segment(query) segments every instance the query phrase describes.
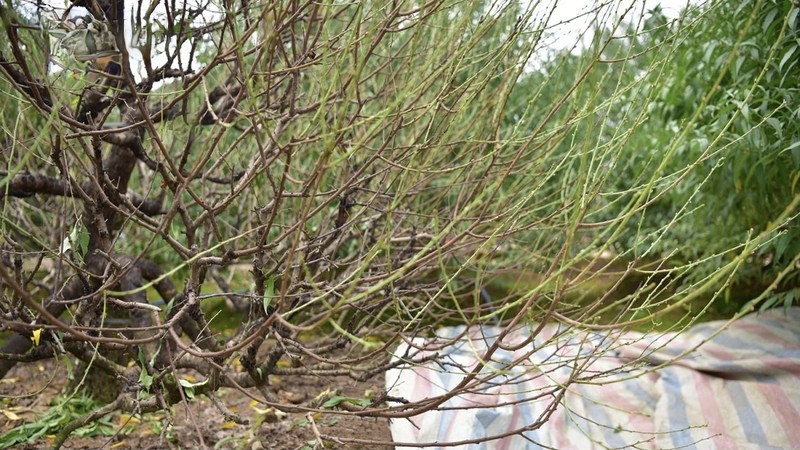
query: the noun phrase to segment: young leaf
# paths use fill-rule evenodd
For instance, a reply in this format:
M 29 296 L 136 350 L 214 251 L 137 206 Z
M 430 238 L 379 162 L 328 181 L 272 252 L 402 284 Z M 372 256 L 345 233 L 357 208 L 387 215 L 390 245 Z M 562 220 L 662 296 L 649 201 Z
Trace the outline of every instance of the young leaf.
M 140 373 L 139 382 L 145 389 L 148 393 L 149 392 L 153 382 L 153 376 L 148 374 L 144 369 Z
M 180 379 L 179 382 L 183 388 L 186 395 L 188 399 L 192 400 L 195 396 L 194 388 L 200 386 L 205 385 L 208 381 L 208 379 L 204 380 L 200 382 L 194 383 L 184 379 Z
M 276 279 L 276 275 L 273 275 L 268 278 L 266 282 L 265 291 L 263 299 L 263 307 L 265 314 L 269 314 L 269 308 L 271 300 L 274 296 L 275 284 Z
M 300 427 L 308 425 L 310 423 L 307 418 L 301 418 L 303 419 L 299 419 L 295 420 L 292 424 L 292 427 Z
M 337 395 L 332 397 L 326 401 L 321 405 L 322 408 L 326 408 L 327 409 L 332 408 L 338 405 L 347 399 L 346 397 Z
M 184 386 L 184 391 L 186 395 L 186 396 L 189 400 L 193 400 L 195 398 L 194 389 L 191 387 Z M 182 385 L 184 384 L 182 383 L 181 383 Z

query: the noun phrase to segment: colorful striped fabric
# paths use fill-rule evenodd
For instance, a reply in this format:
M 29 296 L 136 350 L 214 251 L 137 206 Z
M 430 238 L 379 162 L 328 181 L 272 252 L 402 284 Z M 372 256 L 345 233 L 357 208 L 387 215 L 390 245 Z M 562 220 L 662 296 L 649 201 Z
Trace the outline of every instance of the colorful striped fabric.
M 499 347 L 461 394 L 443 400 L 436 408 L 415 417 L 393 420 L 390 431 L 399 448 L 447 448 L 484 450 L 626 448 L 768 449 L 800 448 L 800 307 L 747 316 L 733 323 L 713 322 L 693 326 L 680 333 L 652 334 L 612 331 L 602 333 L 581 331 L 557 324 L 547 325 L 530 340 L 531 329 L 516 329 L 501 338 L 504 349 Z M 444 397 L 466 379 L 496 340 L 503 329 L 490 327 L 453 327 L 440 330 L 435 339 L 414 339 L 395 350 L 395 358 L 414 360 L 438 354 L 436 358 L 423 364 L 407 364 L 387 372 L 386 381 L 389 395 L 415 401 Z

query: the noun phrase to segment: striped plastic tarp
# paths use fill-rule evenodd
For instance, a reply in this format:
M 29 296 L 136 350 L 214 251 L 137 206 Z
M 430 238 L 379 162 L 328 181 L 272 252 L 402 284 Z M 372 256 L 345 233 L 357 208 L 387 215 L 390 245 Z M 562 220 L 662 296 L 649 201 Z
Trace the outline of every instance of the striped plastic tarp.
M 619 448 L 661 449 L 674 448 L 745 449 L 800 448 L 800 307 L 744 317 L 732 323 L 710 322 L 691 327 L 679 333 L 649 334 L 615 331 L 601 333 L 581 331 L 555 324 L 546 325 L 531 339 L 531 328 L 513 330 L 502 337 L 501 344 L 474 379 L 466 384 L 466 390 L 441 402 L 433 400 L 437 408 L 409 418 L 392 420 L 390 431 L 399 448 L 448 448 L 497 450 Z M 395 359 L 416 360 L 438 354 L 437 358 L 421 364 L 404 364 L 386 374 L 388 394 L 413 402 L 446 396 L 462 383 L 501 334 L 501 328 L 489 327 L 451 327 L 440 330 L 435 339 L 415 339 L 395 350 Z

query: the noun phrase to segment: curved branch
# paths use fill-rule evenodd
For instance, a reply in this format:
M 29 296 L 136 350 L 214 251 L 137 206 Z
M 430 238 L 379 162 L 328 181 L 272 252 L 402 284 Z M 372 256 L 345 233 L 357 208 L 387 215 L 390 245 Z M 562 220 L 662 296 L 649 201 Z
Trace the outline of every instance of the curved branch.
M 13 334 L 0 349 L 0 352 L 7 354 L 23 355 L 32 347 L 32 342 L 29 337 L 18 334 Z M 85 294 L 83 284 L 79 279 L 74 279 L 66 285 L 57 299 L 60 300 L 71 300 L 79 297 Z M 57 297 L 51 297 L 51 299 L 47 304 L 46 309 L 52 315 L 58 317 L 66 308 L 66 304 L 58 301 L 53 301 Z M 14 367 L 19 360 L 17 359 L 7 359 L 0 357 L 0 379 L 4 378 L 7 373 Z
M 36 175 L 24 173 L 15 175 L 9 181 L 7 185 L 0 188 L 4 190 L 4 196 L 19 197 L 29 197 L 38 194 L 46 194 L 62 196 L 73 196 L 70 185 L 66 181 L 52 178 L 44 175 Z
M 39 106 L 53 107 L 53 103 L 49 92 L 46 88 L 43 83 L 35 83 L 29 80 L 15 68 L 15 64 L 10 61 L 0 51 L 0 68 L 7 74 L 8 78 L 12 81 L 16 88 L 23 92 L 32 99 L 37 100 L 41 94 L 41 99 L 44 104 Z
M 73 191 L 72 187 L 68 182 L 43 175 L 25 174 L 16 174 L 5 186 L 0 186 L 0 191 L 3 191 L 4 196 L 15 197 L 19 198 L 30 197 L 39 194 L 73 197 L 78 197 L 78 192 Z M 154 216 L 164 214 L 161 200 L 153 199 L 145 199 L 133 193 L 129 194 L 131 204 L 137 209 L 147 216 Z M 82 186 L 85 190 L 89 188 L 88 184 Z

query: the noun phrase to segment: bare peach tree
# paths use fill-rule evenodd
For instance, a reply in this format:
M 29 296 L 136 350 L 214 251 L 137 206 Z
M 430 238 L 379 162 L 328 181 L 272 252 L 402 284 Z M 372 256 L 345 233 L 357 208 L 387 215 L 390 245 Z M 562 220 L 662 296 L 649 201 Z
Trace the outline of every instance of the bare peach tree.
M 661 194 L 674 187 L 658 170 L 647 174 L 635 190 L 608 193 L 606 187 L 631 132 L 644 120 L 654 90 L 645 89 L 668 62 L 676 40 L 647 41 L 654 28 L 676 34 L 697 23 L 646 23 L 647 12 L 639 6 L 597 7 L 561 20 L 534 2 L 452 2 L 445 0 L 376 2 L 258 1 L 167 1 L 79 0 L 65 7 L 53 2 L 8 2 L 0 6 L 3 40 L 0 49 L 3 112 L 0 328 L 10 334 L 0 354 L 0 377 L 16 364 L 51 358 L 77 358 L 115 382 L 109 404 L 63 429 L 54 444 L 58 448 L 75 428 L 117 410 L 142 414 L 187 401 L 187 393 L 210 396 L 229 420 L 242 421 L 213 396 L 220 387 L 231 387 L 280 410 L 299 407 L 282 403 L 269 383 L 272 376 L 339 375 L 365 380 L 405 362 L 389 358 L 397 344 L 445 324 L 498 323 L 507 329 L 552 320 L 592 326 L 600 316 L 631 324 L 649 322 L 658 311 L 680 307 L 677 297 L 634 312 L 634 299 L 585 301 L 574 294 L 597 280 L 602 255 L 635 259 L 612 245 L 620 230 Z M 457 389 L 434 399 L 412 403 L 379 395 L 366 405 L 339 404 L 342 413 L 381 417 L 407 417 L 435 408 L 472 385 L 466 379 Z M 546 50 L 560 34 L 558 23 L 593 17 L 575 38 L 557 58 Z M 241 318 L 234 330 L 216 325 L 231 314 Z M 643 53 L 650 59 L 634 70 L 625 65 Z M 605 214 L 615 202 L 628 202 L 613 218 Z M 722 278 L 737 266 L 735 260 L 713 276 Z M 196 373 L 200 382 L 186 383 L 185 373 Z M 471 370 L 469 379 L 483 377 L 480 367 Z M 644 275 L 660 279 L 658 266 Z M 666 292 L 669 281 L 653 286 Z

